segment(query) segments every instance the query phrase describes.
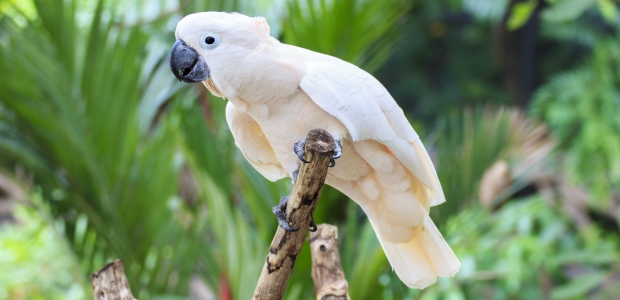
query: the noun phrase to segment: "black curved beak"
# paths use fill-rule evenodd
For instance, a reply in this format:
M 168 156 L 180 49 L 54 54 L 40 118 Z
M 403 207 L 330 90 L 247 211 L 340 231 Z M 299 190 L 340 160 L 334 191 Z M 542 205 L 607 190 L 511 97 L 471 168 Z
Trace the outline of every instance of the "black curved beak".
M 190 47 L 182 40 L 178 39 L 174 44 L 171 51 L 169 59 L 170 66 L 173 73 L 180 81 L 191 83 L 196 83 L 207 79 L 210 75 L 210 71 L 208 66 L 202 57 L 198 53 L 197 51 Z

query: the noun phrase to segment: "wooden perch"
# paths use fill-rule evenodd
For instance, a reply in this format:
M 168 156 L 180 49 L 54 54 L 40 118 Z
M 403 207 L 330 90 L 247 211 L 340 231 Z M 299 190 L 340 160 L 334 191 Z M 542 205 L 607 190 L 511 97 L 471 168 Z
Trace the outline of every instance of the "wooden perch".
M 121 260 L 117 260 L 107 264 L 90 276 L 91 284 L 93 288 L 94 299 L 99 300 L 135 300 L 129 287 L 125 274 L 123 265 Z
M 297 178 L 289 197 L 286 212 L 287 220 L 293 228 L 300 228 L 294 232 L 289 232 L 278 226 L 254 293 L 253 299 L 261 300 L 268 299 L 282 299 L 285 292 L 294 263 L 303 245 L 308 227 L 327 174 L 328 166 L 335 147 L 335 142 L 333 138 L 327 131 L 320 129 L 314 129 L 308 133 L 305 143 L 305 160 L 310 162 L 301 166 Z
M 340 259 L 338 249 L 338 240 L 337 227 L 329 224 L 319 224 L 316 232 L 312 232 L 309 239 L 312 258 L 312 278 L 314 282 L 317 300 L 350 300 L 348 293 L 348 284 L 345 278 Z

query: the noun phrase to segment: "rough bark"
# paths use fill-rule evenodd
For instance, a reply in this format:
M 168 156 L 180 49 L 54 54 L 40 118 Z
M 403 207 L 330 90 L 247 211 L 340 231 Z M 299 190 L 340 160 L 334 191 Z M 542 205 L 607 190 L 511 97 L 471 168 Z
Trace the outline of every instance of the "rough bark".
M 338 238 L 337 227 L 329 224 L 319 224 L 316 232 L 312 232 L 309 239 L 312 258 L 312 277 L 314 282 L 317 300 L 349 300 L 348 289 L 348 284 L 345 278 L 339 255 L 338 246 Z
M 90 276 L 91 284 L 93 288 L 94 299 L 99 300 L 135 300 L 129 287 L 121 260 L 117 260 L 107 264 L 99 270 Z
M 278 226 L 277 230 L 270 246 L 266 261 L 263 268 L 254 293 L 253 299 L 261 300 L 266 299 L 282 299 L 286 289 L 293 266 L 304 242 L 310 221 L 326 177 L 329 163 L 335 147 L 334 139 L 329 133 L 321 129 L 314 129 L 308 133 L 305 144 L 305 160 L 310 162 L 301 166 L 297 178 L 289 197 L 286 212 L 287 220 L 293 228 L 300 228 L 294 232 L 289 232 Z

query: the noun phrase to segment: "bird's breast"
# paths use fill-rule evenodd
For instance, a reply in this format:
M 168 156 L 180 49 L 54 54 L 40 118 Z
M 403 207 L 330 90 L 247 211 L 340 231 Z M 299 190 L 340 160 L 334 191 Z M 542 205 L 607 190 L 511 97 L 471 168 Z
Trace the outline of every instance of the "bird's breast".
M 273 149 L 281 165 L 289 174 L 297 169 L 299 165 L 299 160 L 293 150 L 293 144 L 303 137 L 307 135 L 310 130 L 320 128 L 327 130 L 334 138 L 341 139 L 347 136 L 346 128 L 334 117 L 316 105 L 309 96 L 299 89 L 298 91 L 287 97 L 259 103 L 250 103 L 246 101 L 246 113 L 253 117 L 259 125 Z

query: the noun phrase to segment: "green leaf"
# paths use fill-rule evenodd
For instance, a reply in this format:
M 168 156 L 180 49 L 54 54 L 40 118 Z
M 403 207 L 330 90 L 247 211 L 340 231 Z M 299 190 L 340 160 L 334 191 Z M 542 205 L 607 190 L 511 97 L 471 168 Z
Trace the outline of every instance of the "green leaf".
M 580 16 L 587 10 L 591 8 L 595 4 L 597 0 L 558 0 L 548 8 L 544 10 L 542 14 L 542 18 L 546 21 L 551 22 L 566 22 L 571 21 L 576 19 Z
M 388 60 L 398 40 L 397 30 L 404 22 L 411 5 L 410 1 L 396 0 L 376 1 L 348 0 L 340 1 L 292 0 L 287 2 L 287 15 L 283 29 L 283 42 L 334 56 L 357 65 L 371 73 Z
M 103 1 L 83 6 L 76 1 L 55 0 L 37 1 L 35 5 L 37 18 L 32 21 L 14 21 L 12 16 L 3 16 L 0 25 L 3 36 L 0 52 L 0 68 L 13 71 L 0 73 L 0 102 L 2 107 L 0 135 L 0 151 L 9 150 L 9 155 L 0 155 L 0 165 L 7 168 L 26 167 L 35 179 L 33 183 L 49 201 L 54 217 L 63 220 L 65 232 L 81 262 L 85 274 L 90 274 L 110 259 L 123 258 L 131 285 L 142 298 L 157 294 L 186 295 L 189 278 L 197 269 L 194 260 L 205 252 L 205 229 L 194 231 L 192 214 L 184 200 L 178 197 L 180 167 L 184 159 L 177 154 L 179 125 L 171 115 L 163 115 L 141 128 L 139 107 L 147 88 L 151 94 L 167 97 L 173 77 L 152 75 L 164 73 L 166 51 L 145 46 L 152 37 L 143 27 L 126 28 L 114 23 L 115 17 Z M 159 55 L 148 63 L 155 65 L 143 72 L 146 58 Z
M 509 18 L 507 22 L 507 28 L 510 30 L 514 30 L 518 29 L 527 23 L 535 9 L 538 4 L 537 0 L 532 0 L 525 2 L 519 2 L 514 5 L 511 13 Z
M 510 124 L 511 115 L 517 112 L 506 109 L 478 108 L 463 111 L 456 114 L 447 115 L 438 122 L 436 131 L 437 141 L 433 144 L 427 144 L 427 148 L 436 149 L 438 163 L 436 167 L 447 201 L 430 211 L 436 223 L 442 224 L 446 221 L 447 217 L 457 212 L 462 208 L 470 204 L 476 199 L 479 183 L 484 173 L 509 147 L 512 135 Z
M 611 24 L 613 24 L 617 22 L 618 14 L 617 8 L 615 4 L 610 0 L 598 0 L 598 6 L 601 13 L 605 19 L 605 20 Z
M 587 297 L 588 293 L 595 288 L 603 283 L 607 278 L 609 274 L 602 272 L 594 272 L 592 273 L 588 273 L 573 279 L 567 284 L 554 288 L 551 293 L 551 299 L 555 300 L 572 299 L 582 299 Z

